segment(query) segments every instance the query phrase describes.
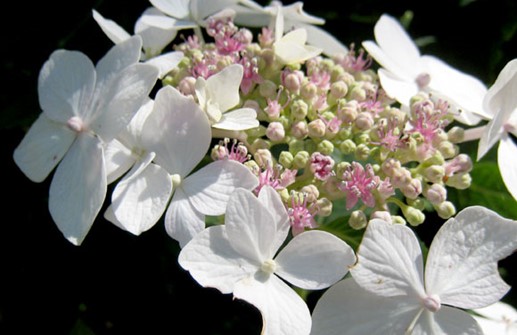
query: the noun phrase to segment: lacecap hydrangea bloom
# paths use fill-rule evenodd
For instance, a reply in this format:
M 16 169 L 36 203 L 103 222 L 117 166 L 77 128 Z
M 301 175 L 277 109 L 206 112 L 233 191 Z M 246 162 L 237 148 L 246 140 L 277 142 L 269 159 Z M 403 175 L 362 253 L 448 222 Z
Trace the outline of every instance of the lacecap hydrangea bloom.
M 38 90 L 42 113 L 13 154 L 15 162 L 32 181 L 42 182 L 57 165 L 50 188 L 49 208 L 54 220 L 69 242 L 81 244 L 107 198 L 104 219 L 137 236 L 160 223 L 180 247 L 178 261 L 197 283 L 251 303 L 263 314 L 263 334 L 482 334 L 483 325 L 464 310 L 483 316 L 484 308 L 498 303 L 510 288 L 497 274 L 497 262 L 513 252 L 517 238 L 516 222 L 479 205 L 461 209 L 449 197 L 449 190 L 469 191 L 476 162 L 463 148 L 462 142 L 479 140 L 478 160 L 499 140 L 499 168 L 506 186 L 515 198 L 515 165 L 504 156 L 513 154 L 515 61 L 509 63 L 489 90 L 481 81 L 433 56 L 423 55 L 396 19 L 384 13 L 374 27 L 375 41 L 364 41 L 359 49 L 341 43 L 324 29 L 324 20 L 304 12 L 301 1 L 287 6 L 275 0 L 265 7 L 249 0 L 152 0 L 130 33 L 93 9 L 92 18 L 115 45 L 96 66 L 79 51 L 57 50 L 41 68 Z M 431 245 L 424 273 L 422 253 L 414 227 L 428 222 L 428 214 L 446 220 Z M 312 313 L 299 290 L 326 290 Z M 108 184 L 113 184 L 111 195 L 106 196 Z

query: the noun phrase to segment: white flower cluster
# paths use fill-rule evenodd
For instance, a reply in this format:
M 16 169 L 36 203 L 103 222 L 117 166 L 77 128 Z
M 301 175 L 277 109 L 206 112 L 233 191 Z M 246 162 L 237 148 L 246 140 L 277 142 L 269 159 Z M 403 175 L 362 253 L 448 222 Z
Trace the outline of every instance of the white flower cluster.
M 517 159 L 517 146 L 511 136 L 517 136 L 517 60 L 509 62 L 491 87 L 431 56 L 422 54 L 394 17 L 382 15 L 374 28 L 376 41 L 365 41 L 358 55 L 320 27 L 325 21 L 304 12 L 300 1 L 286 7 L 276 1 L 265 7 L 249 0 L 150 0 L 152 5 L 137 20 L 133 35 L 93 9 L 93 18 L 115 44 L 96 65 L 80 51 L 56 50 L 42 67 L 37 85 L 42 112 L 14 152 L 14 161 L 28 178 L 39 183 L 53 173 L 49 194 L 49 210 L 58 228 L 71 243 L 81 245 L 105 203 L 110 183 L 114 186 L 103 218 L 136 236 L 150 229 L 163 218 L 167 233 L 180 244 L 179 263 L 198 283 L 251 303 L 263 314 L 263 334 L 277 335 L 386 334 L 514 334 L 516 327 L 512 308 L 500 302 L 510 288 L 499 275 L 497 263 L 517 249 L 517 223 L 481 206 L 470 206 L 458 212 L 447 198 L 446 187 L 469 188 L 472 160 L 458 151 L 458 142 L 480 139 L 477 161 L 499 142 L 498 161 L 502 178 L 510 193 L 517 199 Z M 357 250 L 338 237 L 322 229 L 316 218 L 330 216 L 337 200 L 345 203 L 350 225 L 364 234 Z M 429 248 L 425 269 L 419 242 L 411 226 L 423 223 L 425 202 L 446 219 Z M 312 313 L 292 286 L 307 290 L 326 290 Z M 180 30 L 194 33 L 167 51 Z M 487 124 L 465 131 L 459 125 L 445 130 L 451 123 L 474 127 L 483 121 Z M 221 222 L 207 224 L 207 217 L 219 217 Z M 377 71 L 369 69 L 373 59 L 380 65 Z

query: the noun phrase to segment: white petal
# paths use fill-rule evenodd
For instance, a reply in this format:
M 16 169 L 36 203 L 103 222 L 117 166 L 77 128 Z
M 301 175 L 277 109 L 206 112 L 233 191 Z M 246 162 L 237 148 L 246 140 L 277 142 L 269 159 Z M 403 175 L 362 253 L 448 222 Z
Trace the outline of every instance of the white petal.
M 188 200 L 186 195 L 181 188 L 175 189 L 173 197 L 166 212 L 165 219 L 165 227 L 168 234 L 170 236 L 174 239 L 179 242 L 180 247 L 182 248 L 195 236 L 205 228 L 205 217 L 194 209 Z
M 246 130 L 258 127 L 260 122 L 257 120 L 256 111 L 250 108 L 242 108 L 240 109 L 234 110 L 223 114 L 220 121 L 212 125 L 212 127 L 220 129 L 241 131 L 239 130 Z
M 183 178 L 187 176 L 205 156 L 209 147 L 211 139 L 211 130 L 206 116 L 193 99 L 184 96 L 178 91 L 170 86 L 165 86 L 156 94 L 154 109 L 145 123 L 142 136 L 142 141 L 147 149 L 157 153 L 156 163 L 163 167 L 171 174 L 178 174 Z
M 178 258 L 178 262 L 185 270 L 189 271 L 192 276 L 201 286 L 208 287 L 213 287 L 225 294 L 233 292 L 234 286 L 237 281 L 252 274 L 257 270 L 257 266 L 248 262 L 247 260 L 234 251 L 229 242 L 225 230 L 225 226 L 213 226 L 204 230 L 183 247 Z
M 143 18 L 148 15 L 161 16 L 165 16 L 155 8 L 151 7 L 145 10 L 140 18 L 136 21 L 134 30 L 136 34 L 140 35 L 142 38 L 144 52 L 147 59 L 160 55 L 163 49 L 172 42 L 177 35 L 178 29 L 175 28 L 171 29 L 165 29 L 159 28 L 146 24 Z
M 183 29 L 189 29 L 194 28 L 198 26 L 195 22 L 189 19 L 183 20 L 178 20 L 174 18 L 162 15 L 150 14 L 143 14 L 139 19 L 141 23 L 153 28 L 164 31 L 172 32 Z
M 277 250 L 273 250 L 271 241 L 275 240 L 276 232 L 276 225 L 273 221 L 272 216 L 252 192 L 244 189 L 236 189 L 230 198 L 227 207 L 225 218 L 225 225 L 227 228 L 227 234 L 234 249 L 244 257 L 256 262 L 260 266 L 264 261 L 272 259 Z
M 478 143 L 477 160 L 480 160 L 502 137 L 504 133 L 504 125 L 506 121 L 506 113 L 502 110 L 498 110 L 495 114 L 493 118 L 488 122 Z
M 15 162 L 22 172 L 31 180 L 35 182 L 40 182 L 44 180 L 59 162 L 68 150 L 76 137 L 76 133 L 66 127 L 47 118 L 44 113 L 41 113 L 38 118 L 33 124 L 20 143 L 15 150 L 13 156 Z
M 52 217 L 59 229 L 70 242 L 76 245 L 80 245 L 87 234 L 103 204 L 106 195 L 107 185 L 104 163 L 102 146 L 98 139 L 87 134 L 81 134 L 65 156 L 57 168 L 50 186 L 49 197 L 49 209 Z
M 186 178 L 182 184 L 182 188 L 187 195 L 194 208 L 202 214 L 216 216 L 224 214 L 230 195 L 234 192 L 236 188 L 242 188 L 250 190 L 254 189 L 258 184 L 258 180 L 249 168 L 238 162 L 229 160 L 218 160 L 207 165 Z
M 456 119 L 461 122 L 468 125 L 476 125 L 481 119 L 480 115 L 483 115 L 482 101 L 487 91 L 486 87 L 479 79 L 453 68 L 438 58 L 430 56 L 423 56 L 422 61 L 431 79 L 429 85 L 432 94 L 437 95 L 450 103 L 453 112 L 458 113 Z
M 107 180 L 108 184 L 110 184 L 121 177 L 125 173 L 131 168 L 136 161 L 131 149 L 127 147 L 117 140 L 115 139 L 105 145 L 104 151 L 105 159 L 105 163 L 107 176 Z
M 420 246 L 414 233 L 408 226 L 391 224 L 379 219 L 374 219 L 369 222 L 357 254 L 358 262 L 350 271 L 358 284 L 371 292 L 384 296 L 394 296 L 405 295 L 417 298 L 425 296 L 423 285 L 423 264 Z
M 435 313 L 424 311 L 418 320 L 412 333 L 412 335 L 427 335 L 431 334 L 436 335 L 446 335 L 450 334 L 461 335 L 484 335 L 474 318 L 464 311 L 447 306 L 442 306 L 440 310 Z
M 306 24 L 289 24 L 290 20 L 286 26 L 292 26 L 298 28 L 303 27 L 307 32 L 307 43 L 311 45 L 321 49 L 324 54 L 330 57 L 342 54 L 347 54 L 349 50 L 345 45 L 332 35 L 323 29 L 318 27 Z
M 317 56 L 322 53 L 322 49 L 305 44 L 307 40 L 307 31 L 303 28 L 298 28 L 288 33 L 273 45 L 276 58 L 283 64 L 289 64 L 300 63 Z
M 400 77 L 414 80 L 420 72 L 421 65 L 419 60 L 420 56 L 420 52 L 411 38 L 398 21 L 390 15 L 383 14 L 377 22 L 374 28 L 375 39 L 379 49 L 373 49 L 369 43 L 363 43 L 364 47 L 377 62 L 389 71 Z
M 116 44 L 126 40 L 132 36 L 126 31 L 122 27 L 112 20 L 104 18 L 100 13 L 93 9 L 92 12 L 93 17 L 102 30 L 112 42 Z
M 311 327 L 311 319 L 310 312 L 305 302 L 286 284 L 273 274 L 268 279 L 248 277 L 238 282 L 235 286 L 234 293 L 234 297 L 248 302 L 257 308 L 261 312 L 263 323 L 263 328 L 261 334 L 268 335 L 309 335 Z
M 285 241 L 287 237 L 291 227 L 286 207 L 283 203 L 281 198 L 278 192 L 272 187 L 268 185 L 264 185 L 260 190 L 258 197 L 259 201 L 264 205 L 264 207 L 269 209 L 269 211 L 273 218 L 273 222 L 277 225 L 276 230 L 275 239 L 271 241 L 272 247 L 274 250 L 278 250 Z
M 517 334 L 517 310 L 512 306 L 504 302 L 500 301 L 486 307 L 478 309 L 474 309 L 474 312 L 480 315 L 474 315 L 474 319 L 478 322 L 485 335 L 513 335 Z
M 279 269 L 275 273 L 290 283 L 298 287 L 311 290 L 327 288 L 343 278 L 356 260 L 355 254 L 352 248 L 343 241 L 332 234 L 322 231 L 315 231 L 307 231 L 297 235 L 283 248 L 275 259 Z
M 89 104 L 92 97 L 96 78 L 95 69 L 89 58 L 81 52 L 64 50 L 58 50 L 53 52 L 40 71 L 38 81 L 38 93 L 40 106 L 47 117 L 51 120 L 65 124 L 70 117 L 77 116 L 83 118 L 84 114 L 88 112 Z
M 90 125 L 93 130 L 105 141 L 109 141 L 113 138 L 128 125 L 131 120 L 143 104 L 148 100 L 148 96 L 155 84 L 158 74 L 158 69 L 152 65 L 142 64 L 136 64 L 127 67 L 122 70 L 119 75 L 111 80 L 110 85 L 98 100 L 99 105 L 96 113 L 93 117 L 93 121 Z
M 379 69 L 378 73 L 382 88 L 386 91 L 387 95 L 395 99 L 400 103 L 405 106 L 409 106 L 411 98 L 418 93 L 418 87 L 414 81 L 409 81 L 401 79 L 392 73 L 387 71 L 383 69 Z
M 143 232 L 149 230 L 160 219 L 166 208 L 172 193 L 172 181 L 170 175 L 161 167 L 150 162 L 155 155 L 150 154 L 135 165 L 131 171 L 117 184 L 112 194 L 112 210 L 117 220 L 124 229 L 135 235 L 139 235 Z
M 150 0 L 151 4 L 157 8 L 161 11 L 170 16 L 178 18 L 187 18 L 190 12 L 189 7 L 190 0 Z
M 309 24 L 316 24 L 321 25 L 325 23 L 325 19 L 311 15 L 307 13 L 303 10 L 303 2 L 297 1 L 289 5 L 283 6 L 282 10 L 286 19 L 289 21 L 298 22 Z
M 372 293 L 363 289 L 350 277 L 330 287 L 319 299 L 314 309 L 312 316 L 313 323 L 311 335 L 382 335 L 391 334 L 396 335 L 405 334 L 406 330 L 418 313 L 420 306 L 407 297 L 383 297 Z
M 222 112 L 225 112 L 239 103 L 240 99 L 239 91 L 241 82 L 243 77 L 243 67 L 239 64 L 233 64 L 226 67 L 219 72 L 213 75 L 206 80 L 206 91 L 207 99 L 213 104 L 217 104 Z M 196 84 L 196 91 L 197 89 L 197 82 Z
M 517 222 L 503 218 L 496 213 L 486 208 L 479 206 L 471 206 L 459 212 L 456 217 L 448 220 L 440 229 L 435 236 L 430 248 L 427 259 L 425 277 L 426 289 L 429 294 L 436 294 L 440 296 L 442 304 L 446 304 L 466 309 L 482 307 L 494 303 L 507 293 L 510 287 L 503 281 L 499 274 L 497 262 L 511 254 L 517 247 Z
M 517 89 L 517 59 L 514 59 L 506 64 L 499 74 L 495 82 L 489 89 L 484 98 L 483 105 L 485 112 L 492 116 L 501 112 L 506 115 L 504 118 L 506 121 L 517 106 L 517 99 L 514 93 Z
M 517 200 L 517 145 L 515 144 L 510 136 L 506 135 L 500 140 L 498 148 L 498 164 L 500 173 L 508 191 L 512 194 L 513 198 Z
M 96 96 L 101 95 L 111 85 L 111 81 L 125 68 L 136 63 L 140 60 L 142 44 L 142 40 L 140 36 L 133 36 L 115 45 L 108 51 L 104 57 L 102 57 L 96 65 L 97 78 L 96 89 L 95 87 Z
M 148 64 L 151 64 L 159 69 L 159 78 L 161 79 L 177 66 L 183 57 L 183 52 L 169 52 L 156 57 L 154 57 L 145 62 Z

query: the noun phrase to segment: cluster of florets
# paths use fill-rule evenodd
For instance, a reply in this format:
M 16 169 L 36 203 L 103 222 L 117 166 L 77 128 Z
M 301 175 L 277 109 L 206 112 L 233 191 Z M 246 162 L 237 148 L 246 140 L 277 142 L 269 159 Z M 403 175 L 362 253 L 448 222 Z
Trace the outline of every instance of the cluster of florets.
M 352 45 L 348 54 L 332 58 L 319 55 L 304 62 L 285 65 L 275 59 L 272 31 L 264 27 L 255 42 L 251 30 L 236 27 L 230 16 L 221 15 L 209 19 L 206 34 L 215 40 L 209 43 L 201 42 L 198 37 L 190 37 L 175 49 L 184 52 L 185 57 L 178 67 L 164 79 L 164 83 L 174 85 L 184 94 L 195 98 L 195 84 L 197 76 L 207 78 L 231 64 L 241 64 L 245 72 L 240 86 L 241 106 L 255 109 L 260 127 L 233 133 L 234 141 L 226 139 L 215 145 L 211 155 L 213 159 L 232 159 L 247 165 L 259 177 L 260 183 L 256 191 L 265 185 L 271 185 L 280 193 L 289 213 L 294 233 L 316 227 L 339 207 L 345 210 L 340 216 L 349 216 L 349 224 L 356 229 L 364 228 L 370 218 L 382 218 L 389 222 L 420 224 L 426 219 L 423 210 L 430 203 L 441 218 L 449 218 L 456 213 L 455 207 L 447 198 L 447 187 L 462 189 L 469 187 L 472 164 L 469 156 L 460 153 L 457 144 L 463 137 L 463 129 L 451 126 L 453 119 L 447 103 L 423 93 L 413 97 L 408 110 L 397 105 L 381 88 L 376 72 L 370 69 L 371 60 L 362 50 L 356 51 Z

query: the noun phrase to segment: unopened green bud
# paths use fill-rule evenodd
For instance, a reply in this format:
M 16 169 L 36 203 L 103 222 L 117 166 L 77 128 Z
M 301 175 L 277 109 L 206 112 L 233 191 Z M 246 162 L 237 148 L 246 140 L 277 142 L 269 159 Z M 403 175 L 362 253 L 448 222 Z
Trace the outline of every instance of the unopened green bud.
M 245 162 L 244 161 L 244 165 L 254 174 L 258 176 L 261 170 L 257 163 L 253 160 L 249 160 Z
M 319 194 L 320 194 L 318 189 L 315 185 L 311 184 L 307 185 L 305 185 L 305 186 L 301 188 L 300 192 L 304 194 L 305 194 L 307 202 L 311 203 L 317 201 L 318 197 L 319 199 Z
M 310 137 L 316 138 L 320 138 L 324 136 L 326 131 L 326 126 L 324 122 L 320 119 L 315 119 L 308 124 L 308 133 Z
M 351 214 L 348 222 L 351 228 L 358 230 L 362 229 L 366 227 L 368 221 L 366 216 L 364 212 L 359 210 L 354 210 Z
M 466 189 L 471 186 L 472 179 L 469 173 L 457 173 L 448 178 L 446 182 L 446 185 L 461 190 Z
M 329 199 L 325 198 L 321 198 L 317 200 L 316 205 L 317 203 L 318 212 L 317 214 L 322 217 L 326 217 L 332 214 L 333 206 L 332 202 Z
M 453 126 L 447 133 L 448 137 L 448 140 L 452 142 L 453 143 L 459 143 L 463 141 L 464 139 L 465 130 L 462 128 L 457 126 Z
M 397 215 L 392 215 L 392 223 L 395 224 L 400 224 L 404 225 L 406 224 L 406 220 L 401 216 Z
M 300 151 L 295 154 L 293 162 L 294 166 L 299 169 L 306 167 L 306 166 L 310 159 L 310 156 L 308 152 L 306 151 Z
M 337 99 L 345 97 L 348 92 L 348 88 L 347 84 L 343 81 L 337 81 L 332 84 L 330 88 L 330 93 L 333 98 Z
M 350 91 L 349 89 L 349 94 L 350 100 L 353 100 L 362 101 L 366 100 L 367 95 L 365 90 L 361 87 L 358 85 L 354 85 Z
M 305 148 L 304 141 L 300 140 L 293 139 L 288 143 L 289 147 L 289 152 L 293 154 L 294 155 L 300 151 L 304 150 Z
M 340 161 L 336 166 L 336 175 L 340 177 L 341 176 L 342 176 L 345 171 L 349 170 L 349 169 L 351 165 L 349 162 Z
M 365 144 L 359 144 L 356 149 L 355 154 L 355 158 L 358 160 L 362 160 L 364 161 L 368 159 L 370 155 L 370 148 Z
M 277 94 L 277 85 L 273 82 L 269 80 L 263 80 L 259 85 L 259 92 L 262 97 L 267 98 L 275 98 Z
M 426 204 L 423 198 L 419 197 L 418 197 L 414 199 L 406 199 L 406 200 L 408 204 L 409 205 L 419 210 L 422 210 L 422 212 L 425 208 L 425 204 Z
M 287 188 L 283 188 L 283 189 L 277 191 L 279 194 L 283 202 L 286 203 L 290 200 L 290 196 L 289 192 Z
M 288 151 L 282 151 L 279 156 L 279 163 L 285 168 L 291 168 L 294 158 L 292 154 Z
M 271 152 L 267 149 L 260 149 L 256 150 L 253 156 L 255 161 L 257 162 L 257 164 L 263 168 L 265 168 L 273 165 L 273 161 Z
M 317 144 L 317 148 L 316 150 L 325 155 L 331 155 L 334 149 L 334 147 L 333 143 L 328 140 L 324 140 Z
M 440 183 L 445 175 L 445 168 L 441 165 L 433 165 L 429 167 L 425 169 L 424 168 L 423 174 L 424 178 L 433 183 Z
M 449 201 L 445 201 L 437 205 L 434 205 L 435 210 L 436 210 L 438 215 L 443 219 L 448 219 L 454 215 L 456 214 L 456 209 L 453 203 Z
M 369 134 L 369 133 L 364 132 L 366 133 L 361 133 L 355 136 L 354 139 L 356 144 L 368 144 L 371 142 L 371 138 Z
M 352 132 L 350 128 L 341 128 L 338 133 L 338 139 L 342 140 L 346 140 L 351 138 L 352 134 Z
M 298 99 L 293 101 L 290 105 L 291 117 L 292 115 L 293 120 L 304 120 L 307 115 L 308 110 L 308 106 L 306 102 L 300 99 Z
M 308 134 L 308 126 L 306 121 L 304 120 L 300 120 L 302 121 L 296 121 L 292 124 L 291 129 L 291 135 L 295 137 L 297 139 L 301 139 L 305 138 Z
M 402 209 L 404 216 L 409 224 L 413 226 L 416 226 L 422 224 L 425 220 L 425 216 L 423 212 L 411 206 L 404 206 L 400 209 Z
M 270 148 L 270 144 L 266 140 L 259 138 L 257 138 L 252 142 L 251 147 L 252 151 L 255 151 L 261 149 L 268 149 Z
M 342 153 L 346 155 L 354 153 L 356 151 L 357 147 L 354 141 L 350 139 L 347 139 L 339 144 L 339 148 Z
M 444 141 L 439 144 L 438 149 L 445 159 L 450 158 L 451 158 L 457 155 L 459 148 L 451 142 L 449 141 Z
M 318 92 L 318 88 L 317 87 L 314 83 L 309 82 L 302 86 L 301 91 L 300 93 L 304 100 L 309 101 L 310 101 L 317 96 Z

